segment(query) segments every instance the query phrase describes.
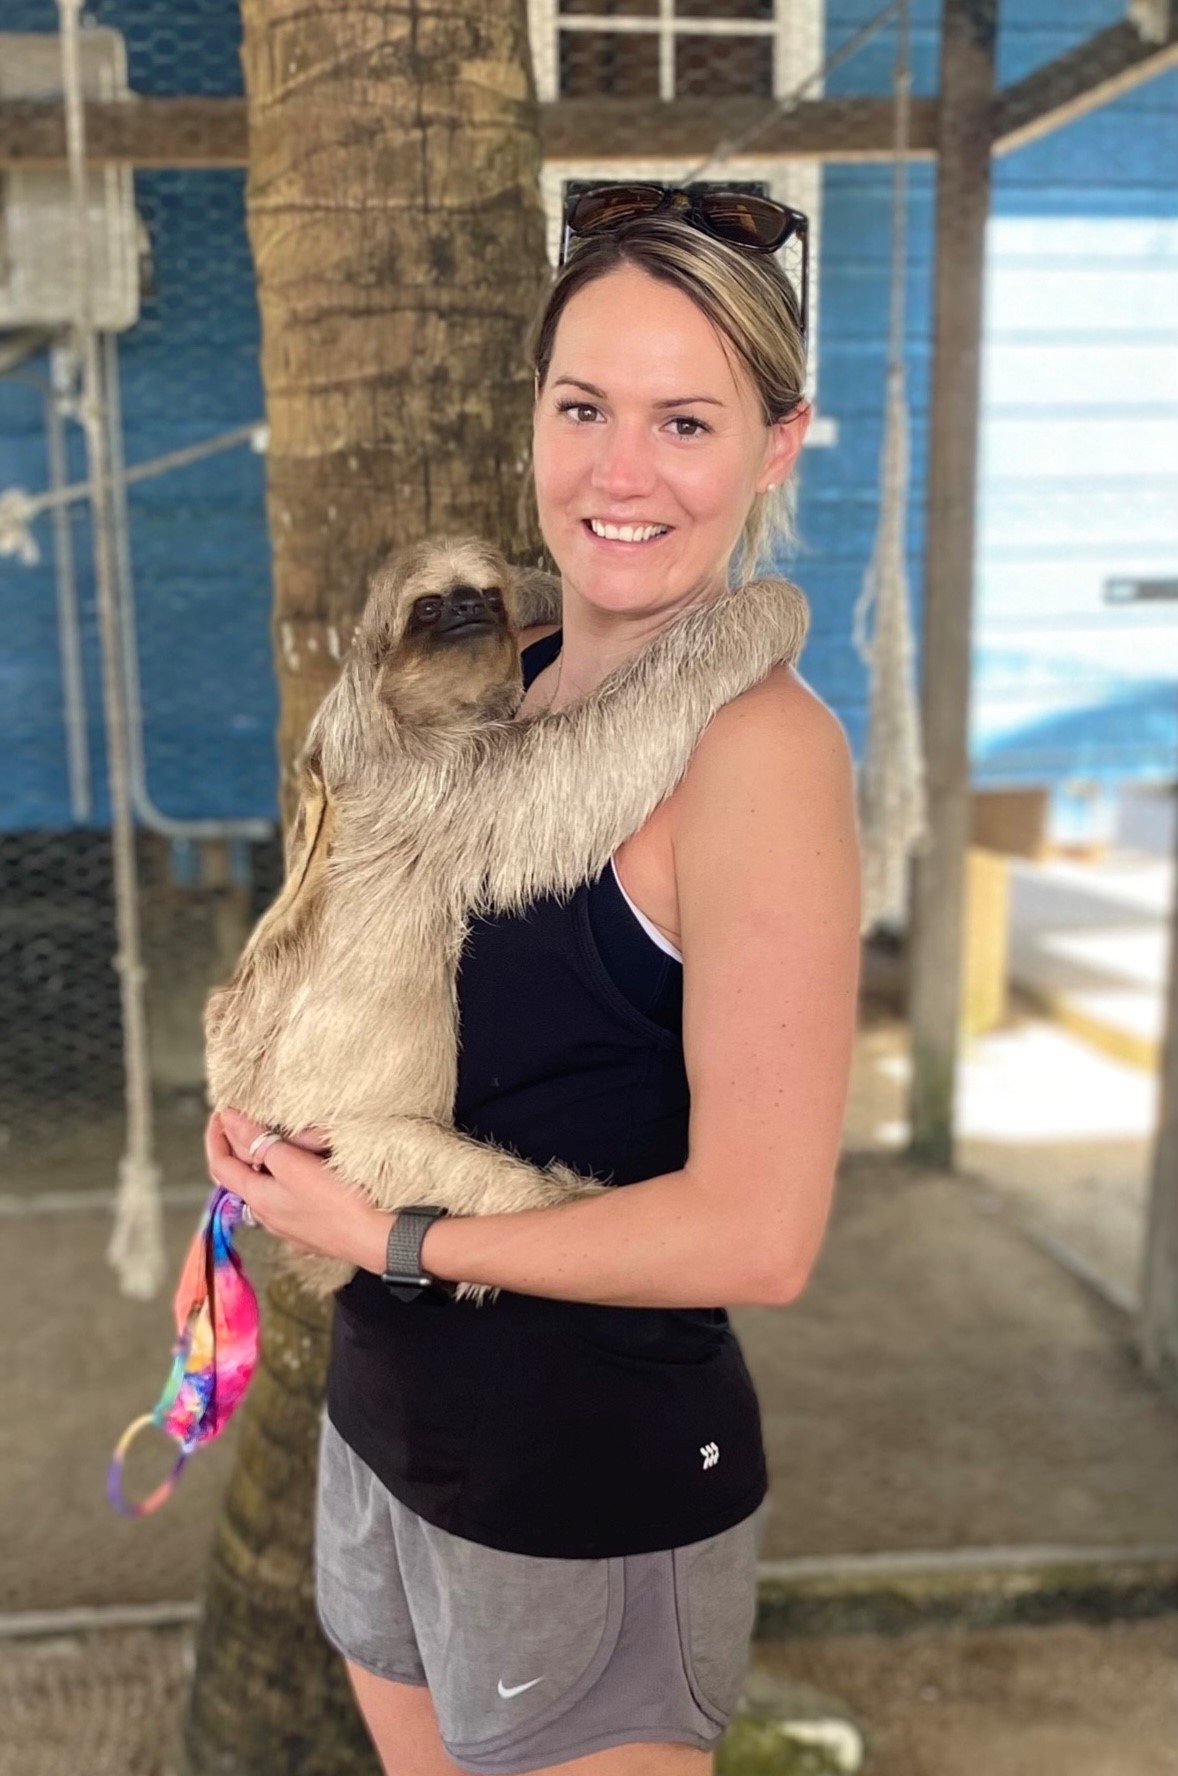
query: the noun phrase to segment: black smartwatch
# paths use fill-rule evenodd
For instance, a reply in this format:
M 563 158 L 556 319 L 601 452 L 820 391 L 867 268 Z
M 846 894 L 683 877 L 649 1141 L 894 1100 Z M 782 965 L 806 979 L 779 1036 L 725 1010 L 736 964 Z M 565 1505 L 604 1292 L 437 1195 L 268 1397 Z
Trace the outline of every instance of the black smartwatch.
M 380 1279 L 393 1296 L 401 1300 L 412 1301 L 432 1284 L 452 1295 L 452 1288 L 424 1270 L 421 1261 L 421 1250 L 425 1234 L 432 1222 L 447 1213 L 443 1207 L 415 1205 L 396 1211 L 388 1239 L 386 1251 L 386 1265 Z

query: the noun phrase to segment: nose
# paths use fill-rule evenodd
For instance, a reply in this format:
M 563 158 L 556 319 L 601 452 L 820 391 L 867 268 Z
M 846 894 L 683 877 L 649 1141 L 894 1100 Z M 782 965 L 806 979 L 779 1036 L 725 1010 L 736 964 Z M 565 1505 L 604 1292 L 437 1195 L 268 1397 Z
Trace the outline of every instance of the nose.
M 454 623 L 470 621 L 485 617 L 488 613 L 485 595 L 480 589 L 466 585 L 459 585 L 452 590 L 449 599 Z
M 615 421 L 611 426 L 601 428 L 601 436 L 595 459 L 592 480 L 595 489 L 618 500 L 641 497 L 649 492 L 655 479 L 653 444 L 644 424 L 628 425 Z

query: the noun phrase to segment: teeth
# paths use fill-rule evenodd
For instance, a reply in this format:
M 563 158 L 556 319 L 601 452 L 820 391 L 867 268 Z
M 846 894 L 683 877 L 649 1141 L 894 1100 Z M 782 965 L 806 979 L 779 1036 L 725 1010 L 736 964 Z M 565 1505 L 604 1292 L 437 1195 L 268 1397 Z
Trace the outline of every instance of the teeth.
M 665 533 L 669 527 L 656 525 L 640 526 L 616 526 L 603 523 L 595 519 L 589 521 L 594 534 L 612 540 L 621 540 L 629 542 L 640 542 Z

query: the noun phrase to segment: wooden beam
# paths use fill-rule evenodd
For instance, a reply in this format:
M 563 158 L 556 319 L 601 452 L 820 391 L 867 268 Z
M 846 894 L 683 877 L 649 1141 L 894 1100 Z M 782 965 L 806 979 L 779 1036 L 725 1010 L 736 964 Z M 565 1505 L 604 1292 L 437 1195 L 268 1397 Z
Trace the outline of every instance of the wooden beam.
M 748 99 L 619 100 L 567 99 L 541 106 L 542 153 L 545 161 L 588 160 L 605 164 L 645 157 L 698 159 L 765 113 L 765 101 Z M 996 95 L 992 115 L 993 151 L 1000 155 L 1063 126 L 1178 63 L 1178 0 L 1173 1 L 1168 36 L 1161 44 L 1144 39 L 1128 21 L 1105 30 Z M 166 96 L 90 103 L 86 111 L 88 158 L 96 164 L 129 164 L 140 167 L 212 168 L 246 166 L 249 157 L 245 99 Z M 816 158 L 835 162 L 886 161 L 892 153 L 892 100 L 885 97 L 841 97 L 803 102 L 774 120 L 749 147 L 750 155 Z M 65 165 L 63 113 L 57 101 L 0 100 L 0 167 L 59 168 Z M 936 157 L 938 100 L 920 97 L 911 103 L 911 154 L 915 159 Z
M 920 1159 L 947 1166 L 953 1163 L 955 1086 L 961 1025 L 965 872 L 970 806 L 969 718 L 984 244 L 989 203 L 997 0 L 942 0 L 939 153 L 935 236 L 933 348 L 922 641 L 922 712 L 928 800 L 929 841 L 913 865 L 909 1010 L 912 1047 L 911 1150 Z
M 1157 1380 L 1178 1391 L 1178 893 L 1172 907 L 1167 1007 L 1167 1022 L 1162 1061 L 1160 1118 L 1155 1142 L 1142 1279 L 1142 1298 L 1139 1337 L 1144 1368 Z
M 244 98 L 140 97 L 85 105 L 86 155 L 91 164 L 127 163 L 142 168 L 181 167 L 193 168 L 240 167 L 248 163 L 248 131 Z M 65 165 L 64 113 L 59 101 L 8 100 L 0 103 L 0 167 L 62 169 Z
M 599 164 L 645 157 L 698 159 L 763 116 L 768 108 L 761 100 L 646 100 L 574 99 L 541 106 L 542 155 L 546 161 L 591 160 Z M 245 99 L 161 97 L 87 104 L 86 112 L 87 154 L 94 164 L 122 163 L 142 167 L 212 168 L 246 166 L 249 157 Z M 779 155 L 839 161 L 883 160 L 891 156 L 892 100 L 885 98 L 841 98 L 806 102 L 773 121 L 746 151 L 754 157 Z M 58 168 L 65 167 L 64 116 L 57 101 L 0 101 L 0 167 Z M 915 156 L 931 156 L 935 148 L 937 104 L 927 99 L 913 102 L 911 140 Z
M 617 100 L 595 99 L 563 99 L 541 107 L 541 142 L 544 161 L 590 159 L 596 162 L 642 158 L 700 158 L 753 124 L 769 110 L 764 101 L 744 99 Z M 893 101 L 889 98 L 836 98 L 801 102 L 790 112 L 780 115 L 740 152 L 746 157 L 783 156 L 840 161 L 886 161 L 892 157 Z M 915 157 L 929 158 L 935 152 L 937 101 L 914 100 L 911 110 L 911 151 Z
M 1039 68 L 997 95 L 994 123 L 994 152 L 1001 155 L 1051 132 L 1167 70 L 1178 66 L 1178 6 L 1172 5 L 1168 35 L 1161 44 L 1145 38 L 1126 20 L 1097 34 L 1063 56 Z

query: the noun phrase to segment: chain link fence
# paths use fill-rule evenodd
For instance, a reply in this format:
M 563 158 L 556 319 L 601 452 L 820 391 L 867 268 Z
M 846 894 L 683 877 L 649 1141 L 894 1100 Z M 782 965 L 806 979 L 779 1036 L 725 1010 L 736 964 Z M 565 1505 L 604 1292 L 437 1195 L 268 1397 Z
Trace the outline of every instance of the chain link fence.
M 258 327 L 242 169 L 92 170 L 88 175 L 89 299 L 102 334 L 102 382 L 112 474 L 130 471 L 114 499 L 121 662 L 127 701 L 156 1134 L 166 1185 L 198 1179 L 196 1129 L 203 1102 L 200 1021 L 207 986 L 225 974 L 280 877 L 264 464 L 248 429 L 263 416 Z M 89 502 L 62 493 L 86 481 L 79 370 L 70 327 L 77 303 L 76 245 L 66 171 L 14 169 L 0 177 L 0 601 L 5 646 L 0 699 L 0 1140 L 5 1191 L 114 1187 L 124 1081 L 97 592 Z M 816 0 L 676 0 L 532 0 L 528 23 L 541 98 L 779 98 L 821 62 L 822 10 Z M 83 15 L 82 84 L 90 98 L 241 96 L 240 19 L 235 0 L 100 0 Z M 8 0 L 0 40 L 0 100 L 58 98 L 63 87 L 54 0 Z M 676 177 L 688 162 L 548 166 L 542 183 L 555 262 L 563 188 L 570 178 Z M 744 159 L 740 172 L 811 215 L 816 260 L 817 165 Z M 797 244 L 787 244 L 782 263 L 798 279 Z
M 263 407 L 258 365 L 258 324 L 240 170 L 92 171 L 86 189 L 91 308 L 101 332 L 102 391 L 112 475 L 119 624 L 151 1028 L 151 1071 L 167 1177 L 194 1180 L 199 1160 L 192 1129 L 202 1101 L 200 1011 L 210 981 L 225 973 L 280 870 L 275 811 L 275 693 L 269 643 L 269 569 L 262 458 L 249 444 Z M 76 243 L 66 170 L 13 168 L 0 182 L 0 612 L 5 638 L 0 728 L 0 1121 L 5 1188 L 113 1186 L 120 1139 L 123 1074 L 105 730 L 90 502 L 64 493 L 86 483 L 79 362 L 69 320 L 76 311 Z M 88 96 L 240 93 L 238 8 L 210 0 L 186 9 L 138 1 L 90 8 L 81 40 L 83 87 Z M 61 94 L 57 7 L 45 0 L 15 0 L 5 9 L 0 98 L 42 98 Z

